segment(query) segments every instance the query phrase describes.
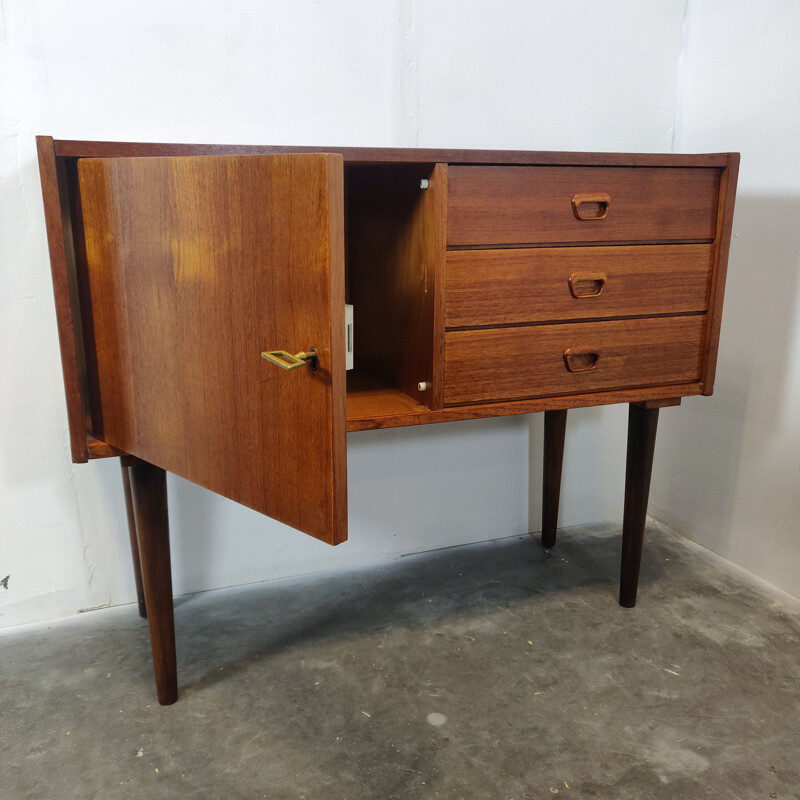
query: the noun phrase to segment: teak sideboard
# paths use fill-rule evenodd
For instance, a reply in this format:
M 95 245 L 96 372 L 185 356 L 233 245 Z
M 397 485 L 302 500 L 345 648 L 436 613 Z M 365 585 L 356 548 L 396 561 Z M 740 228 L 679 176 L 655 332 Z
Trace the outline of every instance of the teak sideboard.
M 158 698 L 163 705 L 178 699 L 165 471 L 174 473 L 333 545 L 347 539 L 346 432 L 545 411 L 542 544 L 555 545 L 566 415 L 569 408 L 628 402 L 630 406 L 619 603 L 630 608 L 635 603 L 659 407 L 679 405 L 681 397 L 712 393 L 739 158 L 738 154 L 680 155 L 191 145 L 64 141 L 37 138 L 73 461 L 120 455 L 140 612 L 149 622 Z M 346 370 L 345 304 L 354 306 L 354 369 Z

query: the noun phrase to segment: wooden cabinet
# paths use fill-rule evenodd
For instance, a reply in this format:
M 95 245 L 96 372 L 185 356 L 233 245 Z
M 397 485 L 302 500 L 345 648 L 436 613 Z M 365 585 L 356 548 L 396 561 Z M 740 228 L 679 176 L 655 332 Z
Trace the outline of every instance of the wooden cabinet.
M 140 606 L 148 609 L 161 701 L 172 702 L 176 696 L 164 472 L 168 470 L 334 545 L 347 537 L 346 431 L 546 411 L 544 543 L 554 544 L 566 409 L 622 402 L 632 404 L 621 602 L 634 604 L 658 407 L 712 391 L 738 161 L 736 153 L 695 156 L 136 144 L 57 141 L 40 136 L 38 144 L 74 461 L 121 455 L 136 570 L 142 555 Z M 355 367 L 345 371 L 344 303 L 355 308 Z M 271 350 L 300 355 L 290 371 L 261 356 Z

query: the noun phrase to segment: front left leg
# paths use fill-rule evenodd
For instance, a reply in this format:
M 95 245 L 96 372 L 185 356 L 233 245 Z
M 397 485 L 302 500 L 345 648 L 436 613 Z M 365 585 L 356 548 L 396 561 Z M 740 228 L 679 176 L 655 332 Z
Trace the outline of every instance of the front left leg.
M 166 474 L 164 470 L 145 462 L 141 461 L 128 468 L 141 565 L 142 578 L 148 619 L 158 701 L 163 705 L 169 705 L 177 701 L 177 673 L 171 571 L 166 483 Z

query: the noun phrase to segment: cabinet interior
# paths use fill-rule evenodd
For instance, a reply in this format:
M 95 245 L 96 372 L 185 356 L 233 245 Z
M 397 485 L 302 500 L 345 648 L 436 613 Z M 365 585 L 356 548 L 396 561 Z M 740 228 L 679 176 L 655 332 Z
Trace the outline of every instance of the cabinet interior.
M 441 407 L 441 379 L 438 352 L 441 346 L 437 305 L 441 297 L 439 278 L 445 250 L 444 211 L 444 165 L 413 164 L 354 164 L 345 166 L 345 204 L 346 302 L 354 306 L 354 367 L 347 375 L 347 417 L 353 419 L 405 413 Z

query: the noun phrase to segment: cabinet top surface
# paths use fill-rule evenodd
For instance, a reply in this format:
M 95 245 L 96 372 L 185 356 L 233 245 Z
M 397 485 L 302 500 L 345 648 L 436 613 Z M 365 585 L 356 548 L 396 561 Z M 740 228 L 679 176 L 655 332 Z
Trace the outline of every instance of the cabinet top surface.
M 96 157 L 137 157 L 268 154 L 291 153 L 340 153 L 346 163 L 400 163 L 441 162 L 467 164 L 569 165 L 590 166 L 673 166 L 726 167 L 732 158 L 739 158 L 737 153 L 687 154 L 563 152 L 555 151 L 489 150 L 410 148 L 374 148 L 323 146 L 288 146 L 209 144 L 148 143 L 53 140 L 55 156 L 65 158 Z

